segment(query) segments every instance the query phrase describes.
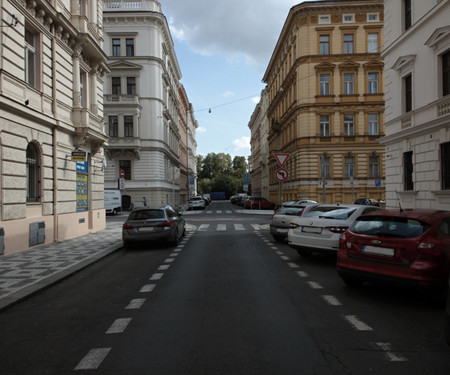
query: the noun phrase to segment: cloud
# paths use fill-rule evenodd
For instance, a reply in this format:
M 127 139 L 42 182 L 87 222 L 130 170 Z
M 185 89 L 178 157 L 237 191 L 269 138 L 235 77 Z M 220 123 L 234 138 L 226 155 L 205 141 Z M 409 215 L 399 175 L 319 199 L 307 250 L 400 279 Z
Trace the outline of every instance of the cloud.
M 234 96 L 235 94 L 235 93 L 231 91 L 227 91 L 222 95 L 227 98 L 230 97 Z
M 163 12 L 168 19 L 172 34 L 175 39 L 186 42 L 192 50 L 199 54 L 208 55 L 219 54 L 224 55 L 229 62 L 244 62 L 249 66 L 266 67 L 284 23 L 291 7 L 299 3 L 299 0 L 231 0 L 219 2 L 208 0 L 191 0 L 187 1 L 173 0 L 165 0 L 162 4 Z
M 250 137 L 244 136 L 243 137 L 236 139 L 233 142 L 233 150 L 234 152 L 238 152 L 244 150 L 250 150 Z
M 199 126 L 196 130 L 197 133 L 205 133 L 207 130 L 205 127 Z

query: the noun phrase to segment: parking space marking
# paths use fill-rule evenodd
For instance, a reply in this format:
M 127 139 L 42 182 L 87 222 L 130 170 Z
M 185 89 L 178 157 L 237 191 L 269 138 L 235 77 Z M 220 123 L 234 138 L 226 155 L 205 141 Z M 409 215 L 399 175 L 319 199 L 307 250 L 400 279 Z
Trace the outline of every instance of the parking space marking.
M 369 326 L 360 320 L 354 315 L 343 315 L 342 317 L 349 323 L 357 330 L 362 331 L 372 331 L 373 329 Z
M 335 297 L 331 295 L 322 295 L 321 297 L 330 305 L 335 306 L 339 306 L 343 304 Z
M 93 370 L 97 369 L 108 354 L 110 352 L 111 348 L 97 348 L 95 349 L 91 349 L 87 355 L 83 358 L 75 368 L 74 370 Z
M 149 284 L 145 285 L 141 288 L 139 292 L 142 293 L 148 293 L 153 291 L 153 290 L 156 286 L 156 284 Z
M 112 334 L 123 333 L 130 322 L 131 322 L 132 318 L 122 318 L 120 319 L 116 319 L 106 332 L 106 334 Z
M 140 299 L 135 299 L 131 300 L 129 304 L 124 308 L 126 309 L 137 309 L 141 308 L 144 303 L 145 303 L 146 299 L 144 298 L 138 298 Z
M 396 362 L 403 362 L 408 361 L 408 359 L 404 357 L 396 355 L 396 354 L 392 352 L 391 345 L 390 343 L 375 343 L 376 345 L 377 346 L 382 349 L 387 357 L 388 357 L 389 361 Z

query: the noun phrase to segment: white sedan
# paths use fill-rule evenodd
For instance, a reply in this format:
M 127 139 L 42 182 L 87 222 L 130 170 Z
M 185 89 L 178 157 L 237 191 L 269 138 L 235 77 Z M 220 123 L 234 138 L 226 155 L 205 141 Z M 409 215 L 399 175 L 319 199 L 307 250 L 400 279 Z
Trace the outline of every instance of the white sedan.
M 339 247 L 339 237 L 359 216 L 377 210 L 381 210 L 379 207 L 347 204 L 319 204 L 300 217 L 292 220 L 288 234 L 288 242 L 289 246 L 296 249 L 301 256 L 311 256 L 313 252 L 326 253 L 332 253 L 336 254 Z

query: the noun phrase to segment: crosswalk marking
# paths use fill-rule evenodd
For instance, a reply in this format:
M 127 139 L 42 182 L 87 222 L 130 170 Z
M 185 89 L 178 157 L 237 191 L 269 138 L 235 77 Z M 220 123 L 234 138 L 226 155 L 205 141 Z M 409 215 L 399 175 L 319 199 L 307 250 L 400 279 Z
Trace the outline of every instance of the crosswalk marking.
M 225 223 L 221 223 L 213 224 L 205 223 L 203 224 L 196 224 L 198 225 L 189 224 L 186 229 L 187 231 L 192 232 L 199 231 L 197 232 L 216 231 L 222 231 L 220 232 L 229 231 L 247 231 L 254 230 L 258 234 L 265 231 L 269 231 L 269 225 L 254 224 L 232 223 L 227 224 Z M 272 243 L 268 240 L 264 239 L 268 243 Z
M 200 231 L 206 231 L 209 227 L 211 225 L 207 224 L 201 224 L 197 230 Z
M 244 224 L 234 224 L 235 230 L 245 230 L 244 226 L 242 225 Z
M 217 224 L 217 231 L 225 231 L 226 229 L 226 224 Z

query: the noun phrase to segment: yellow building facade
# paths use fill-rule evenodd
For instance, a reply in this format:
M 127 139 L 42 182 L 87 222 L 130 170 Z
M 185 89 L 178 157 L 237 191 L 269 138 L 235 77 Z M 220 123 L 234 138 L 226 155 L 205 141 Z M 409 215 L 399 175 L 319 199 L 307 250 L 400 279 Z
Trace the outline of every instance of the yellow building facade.
M 269 120 L 269 182 L 270 199 L 275 202 L 304 198 L 330 203 L 350 203 L 358 198 L 366 197 L 384 199 L 384 147 L 378 140 L 384 135 L 383 126 L 384 110 L 383 61 L 379 54 L 383 48 L 383 0 L 363 0 L 358 2 L 341 1 L 303 2 L 290 10 L 263 79 L 266 84 L 269 101 L 267 116 Z M 281 173 L 276 154 L 288 154 Z

